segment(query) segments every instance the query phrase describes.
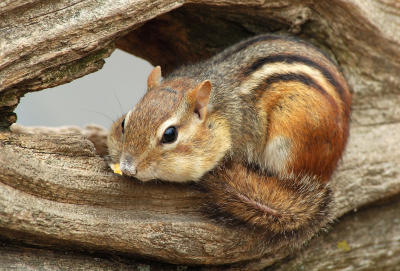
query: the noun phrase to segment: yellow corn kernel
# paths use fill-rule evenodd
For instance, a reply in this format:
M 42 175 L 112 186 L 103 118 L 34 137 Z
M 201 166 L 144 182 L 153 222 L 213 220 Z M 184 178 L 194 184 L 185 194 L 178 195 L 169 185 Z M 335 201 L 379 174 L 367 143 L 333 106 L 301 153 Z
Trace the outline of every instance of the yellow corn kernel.
M 122 172 L 121 172 L 119 163 L 114 163 L 116 164 L 110 164 L 110 166 L 114 173 L 121 175 L 122 175 Z

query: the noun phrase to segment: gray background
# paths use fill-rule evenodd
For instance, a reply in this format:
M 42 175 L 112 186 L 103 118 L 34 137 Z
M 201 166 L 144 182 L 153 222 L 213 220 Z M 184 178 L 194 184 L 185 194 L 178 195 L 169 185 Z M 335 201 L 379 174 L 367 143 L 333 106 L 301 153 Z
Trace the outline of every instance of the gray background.
M 109 58 L 105 59 L 106 62 L 101 70 L 83 77 L 67 84 L 33 93 L 30 93 L 23 97 L 16 110 L 18 117 L 18 124 L 29 126 L 49 126 L 78 125 L 83 127 L 88 124 L 98 124 L 104 127 L 109 128 L 113 120 L 114 120 L 135 105 L 140 98 L 145 93 L 147 77 L 152 69 L 151 65 L 142 59 L 133 56 L 117 49 Z

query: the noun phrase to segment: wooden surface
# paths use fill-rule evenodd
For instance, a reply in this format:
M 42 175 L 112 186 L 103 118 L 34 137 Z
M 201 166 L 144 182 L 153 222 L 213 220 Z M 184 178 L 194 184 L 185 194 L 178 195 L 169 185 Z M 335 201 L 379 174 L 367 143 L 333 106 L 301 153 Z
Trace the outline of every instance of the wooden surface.
M 339 220 L 329 233 L 322 233 L 309 244 L 307 248 L 296 254 L 284 263 L 265 269 L 269 271 L 327 270 L 344 271 L 351 269 L 356 270 L 399 270 L 400 258 L 400 222 L 397 216 L 400 205 L 400 199 L 392 199 L 390 203 L 350 213 Z M 169 271 L 184 270 L 189 271 L 212 270 L 256 270 L 266 265 L 265 261 L 256 261 L 244 267 L 240 266 L 215 267 L 174 265 L 135 259 L 131 257 L 105 254 L 91 254 L 80 252 L 53 250 L 34 247 L 24 247 L 0 241 L 0 260 L 3 270 L 49 270 L 53 271 L 58 270 L 158 270 Z M 371 232 L 377 233 L 381 236 L 377 243 L 375 237 Z
M 45 263 L 50 271 L 71 258 L 71 266 L 87 261 L 89 270 L 112 270 L 115 259 L 101 256 L 100 265 L 89 251 L 106 255 L 118 255 L 119 259 L 143 258 L 177 264 L 215 265 L 229 264 L 215 269 L 259 270 L 268 266 L 270 270 L 346 270 L 350 266 L 355 270 L 399 270 L 399 241 L 400 149 L 400 6 L 397 0 L 267 1 L 217 1 L 198 0 L 186 1 L 158 0 L 119 1 L 71 0 L 52 1 L 27 0 L 9 1 L 0 2 L 0 126 L 5 128 L 15 121 L 14 108 L 25 93 L 65 83 L 101 68 L 104 58 L 111 54 L 116 46 L 162 66 L 167 72 L 179 65 L 202 59 L 245 37 L 266 31 L 289 33 L 303 38 L 326 51 L 341 67 L 354 93 L 351 134 L 346 154 L 331 183 L 337 207 L 335 214 L 338 220 L 327 233 L 323 233 L 298 252 L 270 246 L 244 229 L 222 227 L 204 218 L 199 210 L 204 195 L 193 185 L 176 185 L 161 183 L 143 184 L 112 174 L 101 156 L 104 152 L 104 131 L 100 128 L 37 129 L 13 127 L 13 132 L 3 130 L 0 134 L 0 235 L 5 241 L 0 262 L 24 271 L 30 265 L 33 270 L 44 269 Z M 126 267 L 161 269 L 160 264 L 122 261 Z M 67 254 L 39 248 L 35 246 L 72 251 L 79 250 L 81 254 Z M 34 264 L 28 259 L 37 248 L 41 258 Z M 24 262 L 12 261 L 12 255 L 25 255 Z M 25 250 L 20 244 L 36 247 Z M 92 144 L 86 137 L 96 143 L 98 153 Z M 292 256 L 270 266 L 291 253 Z M 9 244 L 10 240 L 17 241 L 18 245 Z

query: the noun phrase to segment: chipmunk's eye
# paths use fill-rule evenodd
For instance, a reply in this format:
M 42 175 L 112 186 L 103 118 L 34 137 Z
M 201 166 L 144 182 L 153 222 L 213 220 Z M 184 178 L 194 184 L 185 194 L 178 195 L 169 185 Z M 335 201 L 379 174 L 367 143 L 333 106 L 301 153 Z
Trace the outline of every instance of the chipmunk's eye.
M 125 119 L 126 118 L 124 118 L 121 123 L 122 133 L 123 134 L 124 133 Z
M 172 126 L 166 129 L 163 135 L 161 142 L 164 144 L 170 143 L 174 142 L 177 138 L 178 135 L 176 127 Z

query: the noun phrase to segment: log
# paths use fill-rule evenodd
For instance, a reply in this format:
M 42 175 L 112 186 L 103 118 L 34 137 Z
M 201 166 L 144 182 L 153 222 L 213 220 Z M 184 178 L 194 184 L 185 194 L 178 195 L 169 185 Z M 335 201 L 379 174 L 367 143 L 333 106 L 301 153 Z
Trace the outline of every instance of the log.
M 152 0 L 125 1 L 63 0 L 57 2 L 33 0 L 6 1 L 0 2 L 0 125 L 3 129 L 0 133 L 0 235 L 16 254 L 32 255 L 37 248 L 47 264 L 55 265 L 63 259 L 84 259 L 92 264 L 97 259 L 88 252 L 127 258 L 147 259 L 175 264 L 198 265 L 216 269 L 258 270 L 273 265 L 269 270 L 323 270 L 329 267 L 338 270 L 352 264 L 355 270 L 377 270 L 373 267 L 390 268 L 399 264 L 398 197 L 400 193 L 400 149 L 396 147 L 400 138 L 400 5 L 396 0 L 373 0 L 365 2 L 355 0 L 309 1 L 264 1 Z M 104 146 L 105 131 L 97 127 L 52 129 L 9 126 L 16 121 L 15 108 L 23 94 L 65 83 L 100 69 L 106 57 L 117 47 L 144 58 L 168 72 L 180 65 L 201 60 L 242 39 L 263 32 L 289 33 L 300 37 L 321 48 L 339 64 L 353 91 L 351 134 L 345 155 L 331 183 L 336 207 L 334 214 L 335 218 L 345 217 L 331 226 L 327 233 L 322 233 L 299 251 L 289 249 L 285 246 L 269 246 L 248 229 L 226 227 L 204 217 L 199 208 L 205 196 L 195 184 L 174 184 L 159 182 L 145 184 L 115 175 L 109 170 L 103 157 L 106 153 Z M 62 251 L 80 251 L 80 256 L 63 256 L 56 248 Z M 2 256 L 0 262 L 13 264 L 9 257 Z M 20 263 L 20 271 L 30 264 L 24 257 L 26 265 Z M 160 265 L 150 261 L 149 265 L 157 270 Z M 376 208 L 383 201 L 387 201 L 386 207 Z M 88 269 L 96 270 L 99 265 L 93 264 Z M 19 242 L 17 246 L 10 245 L 10 241 Z M 20 246 L 34 246 L 31 250 Z
M 322 233 L 310 243 L 308 247 L 281 264 L 267 269 L 271 271 L 322 270 L 345 270 L 350 267 L 355 270 L 396 270 L 400 263 L 400 247 L 399 243 L 400 229 L 398 214 L 400 199 L 393 199 L 392 203 L 363 209 L 357 212 L 348 214 L 342 218 L 329 233 Z M 59 270 L 61 266 L 63 270 L 156 270 L 169 271 L 184 270 L 188 271 L 211 270 L 256 270 L 266 266 L 266 262 L 261 260 L 252 264 L 220 267 L 207 267 L 176 265 L 146 261 L 115 255 L 97 254 L 73 251 L 53 250 L 35 247 L 22 247 L 18 244 L 0 241 L 0 262 L 3 269 L 24 270 L 43 270 L 44 265 L 49 270 Z M 378 243 L 371 232 L 381 234 Z

